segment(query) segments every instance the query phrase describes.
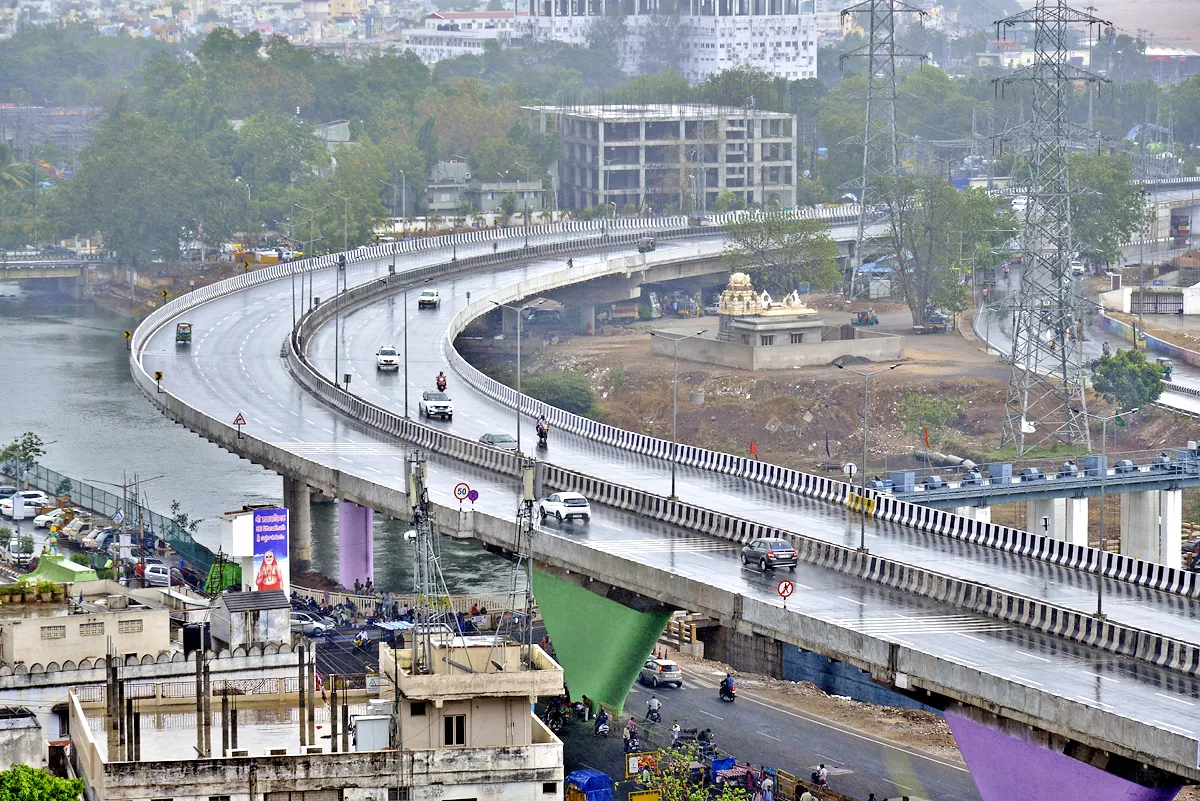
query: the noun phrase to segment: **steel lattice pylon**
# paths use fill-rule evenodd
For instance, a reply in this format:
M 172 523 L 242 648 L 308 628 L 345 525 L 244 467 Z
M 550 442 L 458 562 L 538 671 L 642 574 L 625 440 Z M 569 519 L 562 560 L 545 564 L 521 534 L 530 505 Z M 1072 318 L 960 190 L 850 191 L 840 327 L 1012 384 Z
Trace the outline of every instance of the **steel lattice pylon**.
M 896 0 L 864 0 L 841 11 L 843 23 L 849 15 L 866 15 L 867 42 L 862 46 L 842 55 L 840 60 L 859 57 L 867 59 L 867 87 L 864 134 L 849 141 L 863 147 L 863 173 L 849 186 L 858 190 L 860 209 L 857 227 L 854 268 L 847 295 L 853 297 L 855 280 L 860 267 L 880 251 L 891 253 L 893 249 L 882 247 L 879 241 L 867 235 L 867 229 L 884 215 L 876 210 L 885 204 L 887 187 L 897 187 L 900 168 L 899 145 L 896 124 L 896 87 L 895 64 L 897 58 L 925 58 L 921 55 L 898 49 L 895 40 L 895 19 L 897 13 L 915 13 L 924 16 L 928 12 Z
M 1087 129 L 1070 122 L 1066 117 L 1067 97 L 1078 82 L 1090 83 L 1101 79 L 1067 63 L 1067 32 L 1075 24 L 1108 24 L 1088 14 L 1074 10 L 1058 0 L 1038 0 L 1033 8 L 997 22 L 998 29 L 1028 23 L 1034 27 L 1034 64 L 998 80 L 999 85 L 1020 81 L 1033 84 L 1032 119 L 1024 128 L 1029 173 L 1022 247 L 1022 273 L 1016 301 L 1011 369 L 1002 432 L 1002 444 L 1016 443 L 1021 453 L 1052 438 L 1091 446 L 1087 423 L 1082 342 L 1082 299 L 1070 272 L 1070 263 L 1077 248 L 1072 235 L 1068 155 L 1071 141 L 1095 136 Z

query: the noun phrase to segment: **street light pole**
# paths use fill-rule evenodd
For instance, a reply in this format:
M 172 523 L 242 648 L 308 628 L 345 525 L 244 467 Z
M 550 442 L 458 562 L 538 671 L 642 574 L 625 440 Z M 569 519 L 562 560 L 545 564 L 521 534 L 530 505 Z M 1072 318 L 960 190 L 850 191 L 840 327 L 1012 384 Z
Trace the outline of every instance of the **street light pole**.
M 862 501 L 865 505 L 866 495 L 866 481 L 868 452 L 867 443 L 867 418 L 869 394 L 869 379 L 873 376 L 883 372 L 897 369 L 902 364 L 897 364 L 870 372 L 859 371 L 836 362 L 832 365 L 862 377 L 864 381 L 864 392 L 862 413 L 863 427 L 862 433 L 863 447 L 863 463 L 859 470 Z M 865 554 L 868 550 L 865 544 L 865 528 L 866 512 L 865 508 L 860 508 L 860 540 L 859 551 Z
M 409 385 L 408 354 L 407 325 L 409 317 L 408 304 L 408 288 L 406 284 L 403 291 L 404 305 L 403 317 L 404 321 L 403 341 L 404 359 L 404 418 L 408 420 L 409 412 Z M 393 266 L 395 258 L 393 253 Z
M 1106 617 L 1102 608 L 1104 585 L 1104 570 L 1103 572 L 1105 523 L 1104 504 L 1106 496 L 1106 480 L 1108 472 L 1106 431 L 1108 422 L 1125 416 L 1129 416 L 1138 413 L 1139 407 L 1123 412 L 1118 412 L 1106 417 L 1092 416 L 1102 422 L 1102 456 L 1100 490 L 1101 501 L 1099 538 L 1098 549 L 1101 554 L 1097 561 L 1097 603 L 1095 617 L 1102 620 Z
M 670 465 L 671 475 L 671 490 L 669 500 L 678 501 L 676 490 L 677 456 L 677 426 L 678 374 L 678 343 L 684 340 L 702 336 L 708 329 L 704 329 L 695 333 L 678 337 L 670 337 L 658 332 L 651 331 L 650 336 L 664 339 L 672 343 L 673 347 L 673 402 L 672 425 L 672 444 Z
M 334 345 L 335 357 L 335 386 L 340 386 L 340 364 L 339 360 L 340 354 L 340 306 L 335 306 L 335 341 Z M 345 255 L 344 253 L 339 256 L 336 272 L 335 270 L 335 294 L 334 301 L 336 305 L 340 298 L 339 279 L 339 275 L 345 271 L 346 263 Z M 344 279 L 342 283 L 344 286 Z
M 516 313 L 517 321 L 517 365 L 516 388 L 517 396 L 515 404 L 516 414 L 516 432 L 517 452 L 521 453 L 521 372 L 521 313 L 524 309 L 540 305 L 546 300 L 540 299 L 532 303 L 516 307 L 500 303 L 496 301 L 490 301 L 495 305 L 503 309 L 508 309 Z

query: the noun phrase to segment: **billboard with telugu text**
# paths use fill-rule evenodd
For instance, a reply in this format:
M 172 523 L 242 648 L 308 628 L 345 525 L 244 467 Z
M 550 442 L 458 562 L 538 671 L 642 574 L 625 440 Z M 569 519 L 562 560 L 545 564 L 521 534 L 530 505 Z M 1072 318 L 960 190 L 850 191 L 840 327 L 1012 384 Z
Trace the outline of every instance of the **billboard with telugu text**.
M 258 591 L 279 589 L 289 592 L 289 563 L 288 554 L 289 546 L 288 513 L 286 508 L 253 509 L 253 589 Z

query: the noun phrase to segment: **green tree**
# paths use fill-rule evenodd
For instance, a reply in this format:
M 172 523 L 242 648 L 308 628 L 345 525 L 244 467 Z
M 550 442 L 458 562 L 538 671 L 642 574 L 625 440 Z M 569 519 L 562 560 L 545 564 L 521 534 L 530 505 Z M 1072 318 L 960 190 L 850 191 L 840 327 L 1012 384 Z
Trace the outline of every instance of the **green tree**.
M 725 212 L 739 210 L 745 208 L 745 201 L 741 196 L 728 189 L 718 194 L 714 202 L 713 207 L 714 212 Z
M 313 127 L 294 117 L 270 111 L 263 111 L 246 119 L 238 133 L 232 154 L 234 172 L 254 186 L 264 190 L 267 184 L 290 186 L 296 178 L 311 174 L 318 169 L 328 165 L 329 157 L 321 141 L 315 134 Z
M 45 455 L 44 442 L 38 435 L 32 432 L 26 432 L 6 446 L 0 453 L 0 464 L 11 464 L 18 473 L 22 474 L 33 467 L 39 458 Z
M 594 394 L 590 381 L 586 375 L 574 372 L 550 372 L 524 376 L 522 380 L 522 393 L 565 411 L 580 415 L 587 415 L 594 405 Z
M 805 282 L 818 290 L 829 288 L 841 278 L 837 263 L 838 250 L 836 243 L 830 238 L 827 225 L 817 220 L 796 218 L 783 211 L 773 209 L 729 223 L 729 235 L 722 258 L 731 271 L 747 272 L 756 288 L 778 296 L 786 295 Z
M 0 191 L 24 190 L 30 186 L 31 178 L 29 165 L 15 161 L 13 148 L 8 143 L 0 143 Z
M 503 220 L 503 224 L 508 224 L 511 217 L 516 211 L 518 203 L 518 199 L 514 193 L 509 192 L 502 196 L 499 206 L 500 213 L 504 215 Z
M 895 416 L 904 426 L 905 432 L 910 435 L 919 435 L 928 430 L 932 439 L 937 438 L 961 419 L 965 411 L 965 404 L 961 398 L 943 398 L 931 396 L 923 393 L 912 392 L 906 394 L 896 408 Z
M 7 770 L 0 772 L 0 801 L 74 801 L 84 792 L 84 782 L 80 779 L 63 779 L 54 776 L 44 769 L 36 768 L 21 764 L 17 764 Z
M 1163 390 L 1164 369 L 1160 365 L 1148 361 L 1140 350 L 1124 349 L 1099 359 L 1093 367 L 1093 386 L 1095 390 L 1114 402 L 1120 411 L 1144 407 L 1156 401 Z
M 1131 160 L 1125 155 L 1098 155 L 1076 152 L 1069 156 L 1069 172 L 1072 188 L 1071 204 L 1073 232 L 1082 253 L 1095 260 L 1110 263 L 1119 260 L 1122 246 L 1130 241 L 1142 222 L 1145 206 L 1143 197 L 1133 183 L 1133 168 Z
M 747 797 L 745 790 L 726 783 L 720 785 L 716 795 L 710 794 L 710 788 L 692 766 L 705 762 L 696 743 L 688 743 L 676 748 L 661 749 L 655 771 L 645 771 L 639 781 L 649 789 L 658 792 L 662 801 L 746 801 Z

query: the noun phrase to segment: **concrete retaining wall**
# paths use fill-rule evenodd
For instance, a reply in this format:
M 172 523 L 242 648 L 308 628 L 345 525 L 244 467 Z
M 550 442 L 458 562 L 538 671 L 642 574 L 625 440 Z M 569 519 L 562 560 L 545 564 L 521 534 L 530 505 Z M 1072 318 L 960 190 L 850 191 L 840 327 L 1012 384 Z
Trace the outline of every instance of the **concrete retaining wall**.
M 809 681 L 828 694 L 848 697 L 858 701 L 889 707 L 920 710 L 941 715 L 940 711 L 873 681 L 869 673 L 840 661 L 833 660 L 819 654 L 802 650 L 790 644 L 784 644 L 782 650 L 783 678 L 790 681 Z
M 904 353 L 904 337 L 887 335 L 881 337 L 769 346 L 757 346 L 699 338 L 682 340 L 677 344 L 680 359 L 748 370 L 788 369 L 799 367 L 826 365 L 840 357 L 855 356 L 874 361 L 903 359 Z M 670 357 L 675 353 L 675 345 L 667 339 L 655 337 L 650 341 L 652 353 Z

